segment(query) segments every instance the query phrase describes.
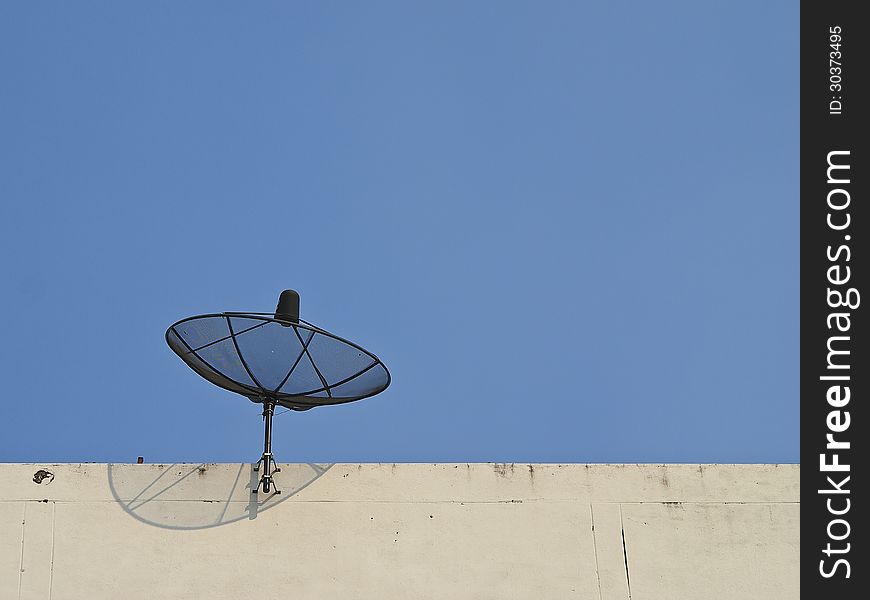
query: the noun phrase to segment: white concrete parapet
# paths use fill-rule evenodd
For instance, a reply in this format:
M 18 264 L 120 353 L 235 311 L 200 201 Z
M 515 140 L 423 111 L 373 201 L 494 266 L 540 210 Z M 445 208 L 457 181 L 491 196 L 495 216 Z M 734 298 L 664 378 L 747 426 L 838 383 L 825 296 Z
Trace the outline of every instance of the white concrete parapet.
M 258 479 L 247 464 L 108 465 L 104 464 L 0 464 L 0 598 L 102 599 L 174 598 L 413 599 L 570 599 L 609 600 L 797 598 L 799 594 L 799 465 L 296 464 L 283 466 L 275 478 L 282 495 L 250 494 Z

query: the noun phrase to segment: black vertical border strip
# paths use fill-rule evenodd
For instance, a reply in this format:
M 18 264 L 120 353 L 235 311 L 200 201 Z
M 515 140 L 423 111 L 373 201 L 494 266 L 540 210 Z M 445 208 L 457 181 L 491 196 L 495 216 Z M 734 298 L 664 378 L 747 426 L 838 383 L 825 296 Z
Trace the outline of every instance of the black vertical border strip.
M 869 593 L 867 561 L 866 499 L 856 488 L 868 486 L 867 470 L 858 460 L 857 453 L 867 453 L 867 411 L 863 405 L 868 399 L 870 367 L 865 350 L 868 343 L 867 313 L 870 291 L 866 284 L 870 261 L 866 252 L 870 218 L 868 190 L 867 113 L 870 109 L 867 85 L 870 69 L 867 52 L 870 24 L 857 15 L 863 3 L 808 1 L 801 2 L 800 46 L 801 138 L 800 158 L 801 254 L 801 367 L 801 592 L 808 597 L 847 599 L 862 597 Z M 831 28 L 841 27 L 841 90 L 831 89 Z M 848 184 L 828 184 L 828 154 L 833 151 L 849 151 L 849 155 L 838 155 L 837 162 L 850 164 Z M 845 293 L 850 287 L 865 295 L 856 308 L 829 306 L 828 299 L 828 288 Z M 842 427 L 846 410 L 849 414 L 849 428 L 833 434 L 837 440 L 850 442 L 850 449 L 827 449 L 828 419 L 832 411 L 841 411 L 831 417 L 835 427 Z M 849 385 L 850 402 L 837 408 L 828 403 L 827 394 L 831 385 Z M 848 355 L 836 355 L 836 362 L 850 367 L 834 370 L 828 368 L 828 343 L 831 336 L 848 336 L 835 342 L 836 347 L 850 351 Z M 828 192 L 845 187 L 850 198 L 848 207 L 836 211 L 828 208 Z M 835 452 L 841 464 L 849 464 L 849 472 L 823 472 L 819 460 L 824 453 L 830 463 Z M 827 328 L 830 313 L 849 313 L 847 333 Z M 846 265 L 851 269 L 848 282 L 835 285 L 828 281 L 828 269 L 841 265 L 832 275 L 844 278 Z M 829 212 L 835 224 L 845 222 L 845 213 L 849 214 L 850 226 L 840 232 L 829 227 L 827 221 Z M 819 493 L 833 487 L 828 476 L 849 494 Z M 837 260 L 829 260 L 828 247 L 834 256 L 842 245 L 848 246 L 849 260 L 844 249 Z M 849 381 L 821 380 L 825 375 L 849 375 Z M 831 114 L 833 99 L 842 102 L 841 114 Z M 841 515 L 830 514 L 828 500 L 833 510 L 842 511 L 848 504 L 850 510 Z M 844 563 L 833 569 L 838 558 L 849 562 L 849 578 Z M 833 202 L 842 204 L 846 196 L 837 191 Z M 836 551 L 826 555 L 828 544 Z M 822 569 L 833 575 L 823 578 Z

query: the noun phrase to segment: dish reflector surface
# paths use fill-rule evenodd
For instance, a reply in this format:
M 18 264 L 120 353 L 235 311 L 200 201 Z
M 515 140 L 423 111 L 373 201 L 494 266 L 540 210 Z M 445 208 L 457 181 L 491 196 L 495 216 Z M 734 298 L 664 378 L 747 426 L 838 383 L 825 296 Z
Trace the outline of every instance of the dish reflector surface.
M 166 339 L 171 349 L 197 373 L 214 384 L 259 402 L 270 400 L 287 407 L 302 410 L 316 406 L 345 403 L 374 395 L 384 390 L 390 383 L 390 373 L 377 357 L 363 348 L 300 319 L 296 322 L 276 319 L 271 315 L 248 313 L 223 313 L 192 317 L 175 323 L 166 331 Z

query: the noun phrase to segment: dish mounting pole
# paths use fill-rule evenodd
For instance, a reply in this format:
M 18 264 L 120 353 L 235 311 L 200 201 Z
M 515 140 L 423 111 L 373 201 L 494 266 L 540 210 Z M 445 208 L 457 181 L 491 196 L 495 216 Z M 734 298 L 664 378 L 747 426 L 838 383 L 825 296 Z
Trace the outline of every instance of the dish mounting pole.
M 264 450 L 262 456 L 253 469 L 257 473 L 262 465 L 263 473 L 256 488 L 251 492 L 257 494 L 262 485 L 264 493 L 269 493 L 274 484 L 272 477 L 272 467 L 275 466 L 274 473 L 281 472 L 272 454 L 271 449 L 272 420 L 276 404 L 274 400 L 264 399 L 263 402 L 264 409 L 262 414 L 264 419 Z M 274 494 L 281 494 L 280 490 L 275 486 Z

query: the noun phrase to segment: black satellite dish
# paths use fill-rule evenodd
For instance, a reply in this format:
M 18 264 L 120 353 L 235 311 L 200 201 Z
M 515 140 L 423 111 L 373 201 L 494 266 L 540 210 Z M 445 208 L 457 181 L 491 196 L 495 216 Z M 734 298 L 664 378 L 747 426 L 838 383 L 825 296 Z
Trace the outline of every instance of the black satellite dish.
M 273 487 L 272 466 L 279 470 L 271 452 L 271 433 L 274 408 L 279 405 L 295 411 L 303 411 L 320 406 L 340 404 L 362 399 L 382 392 L 390 383 L 390 375 L 384 364 L 373 354 L 361 347 L 299 318 L 299 293 L 286 289 L 281 295 L 275 313 L 228 312 L 195 316 L 180 320 L 167 329 L 166 340 L 172 350 L 194 371 L 217 386 L 242 395 L 254 402 L 262 404 L 265 427 L 264 452 L 254 469 L 264 468 L 263 474 L 254 493 L 262 486 L 266 494 Z

